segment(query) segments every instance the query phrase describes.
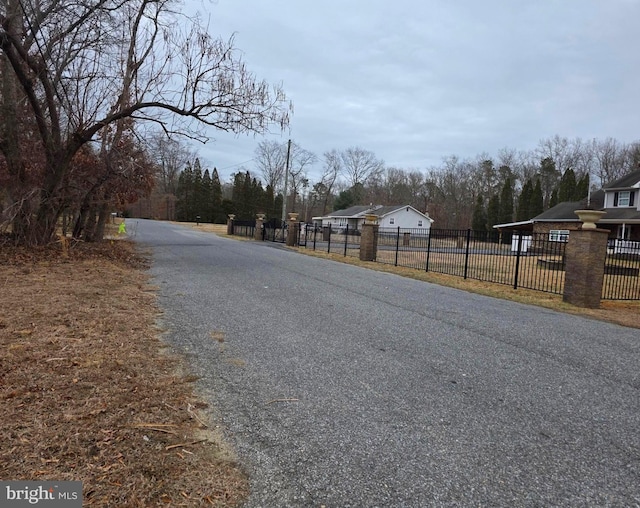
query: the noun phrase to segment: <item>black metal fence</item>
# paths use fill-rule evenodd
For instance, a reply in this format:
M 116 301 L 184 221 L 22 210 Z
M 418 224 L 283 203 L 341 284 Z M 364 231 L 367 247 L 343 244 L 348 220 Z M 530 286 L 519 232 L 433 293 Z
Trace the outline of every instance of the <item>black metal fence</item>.
M 287 238 L 288 231 L 286 222 L 279 219 L 273 219 L 264 222 L 263 225 L 262 237 L 263 241 L 268 241 L 281 243 L 285 243 Z
M 238 236 L 252 237 L 254 236 L 256 221 L 254 220 L 233 220 L 231 234 Z
M 433 229 L 429 230 L 392 228 L 380 228 L 377 256 L 378 262 L 488 282 L 509 285 L 516 289 L 520 287 L 562 295 L 564 284 L 564 256 L 565 242 L 551 241 L 547 234 L 534 234 L 530 232 L 485 232 L 466 230 Z
M 602 298 L 616 300 L 640 300 L 640 242 L 623 240 L 611 240 L 608 245 L 605 266 L 605 271 Z
M 468 230 L 379 228 L 376 262 L 470 279 L 557 294 L 563 294 L 565 278 L 565 253 L 568 237 L 525 231 L 503 232 L 483 232 Z M 610 242 L 607 252 L 602 299 L 619 300 L 640 300 L 640 242 L 615 240 Z M 322 227 L 302 224 L 299 234 L 298 242 L 301 247 L 347 256 L 359 257 L 361 230 L 348 227 Z M 265 224 L 263 240 L 286 242 L 287 228 L 280 221 Z M 246 231 L 246 236 L 253 235 L 252 225 L 241 223 L 235 231 Z
M 301 228 L 300 246 L 330 253 L 341 254 L 345 256 L 359 257 L 360 245 L 361 231 L 348 225 L 343 228 L 329 227 L 330 226 L 322 227 L 310 225 L 306 225 Z

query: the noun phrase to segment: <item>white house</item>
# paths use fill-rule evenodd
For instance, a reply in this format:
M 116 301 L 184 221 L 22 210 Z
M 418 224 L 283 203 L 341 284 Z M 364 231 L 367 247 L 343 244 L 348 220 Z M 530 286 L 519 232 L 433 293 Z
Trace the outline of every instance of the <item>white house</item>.
M 355 206 L 342 210 L 337 210 L 325 216 L 319 217 L 313 217 L 313 223 L 320 226 L 330 226 L 334 229 L 345 229 L 347 226 L 351 229 L 360 229 L 365 220 L 365 215 L 373 214 L 378 217 L 377 222 L 381 228 L 421 229 L 428 231 L 431 227 L 434 221 L 427 213 L 423 213 L 409 205 L 395 205 L 391 206 L 374 205 L 370 206 Z

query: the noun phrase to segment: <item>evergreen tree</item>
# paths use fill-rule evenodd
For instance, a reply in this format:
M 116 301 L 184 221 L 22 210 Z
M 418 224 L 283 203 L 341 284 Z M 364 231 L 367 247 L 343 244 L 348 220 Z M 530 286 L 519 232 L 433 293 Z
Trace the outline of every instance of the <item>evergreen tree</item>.
M 500 200 L 499 196 L 495 193 L 489 200 L 487 207 L 487 224 L 489 230 L 495 225 L 499 223 L 500 207 Z
M 518 201 L 516 213 L 516 221 L 525 221 L 531 219 L 531 205 L 533 194 L 533 185 L 530 178 L 528 179 L 523 187 L 519 196 Z
M 203 191 L 203 179 L 202 169 L 199 161 L 196 157 L 193 167 L 193 191 L 190 210 L 190 220 L 195 221 L 197 216 L 203 217 L 203 208 L 205 207 Z
M 245 179 L 243 173 L 239 172 L 233 175 L 233 182 L 231 202 L 233 203 L 233 211 L 229 213 L 235 214 L 237 219 L 244 219 L 244 207 L 246 200 L 244 185 Z
M 252 203 L 253 199 L 252 192 L 252 181 L 251 176 L 249 171 L 246 171 L 242 183 L 242 187 L 243 203 L 241 203 L 240 208 L 241 209 L 240 218 L 244 220 L 250 220 L 256 215 L 252 213 Z
M 575 173 L 572 168 L 568 168 L 562 176 L 558 188 L 557 196 L 558 202 L 573 201 L 577 193 L 577 184 L 576 180 Z
M 209 171 L 208 169 L 205 169 L 202 178 L 201 188 L 199 189 L 200 195 L 199 200 L 202 204 L 202 210 L 200 213 L 201 221 L 206 222 L 213 222 L 212 217 L 212 209 L 211 190 L 212 182 Z
M 267 185 L 265 192 L 265 195 L 263 203 L 263 211 L 267 216 L 267 220 L 278 216 L 275 205 L 275 198 L 273 188 L 271 185 Z
M 282 209 L 284 201 L 283 194 L 279 193 L 276 197 L 274 201 L 274 210 L 273 217 L 275 218 L 279 218 L 281 217 Z
M 217 169 L 214 167 L 212 174 L 211 181 L 211 221 L 214 223 L 225 223 L 227 218 L 222 206 L 223 196 L 222 188 Z
M 590 180 L 589 173 L 585 173 L 578 183 L 576 189 L 576 194 L 574 197 L 574 201 L 578 201 L 583 199 L 587 197 L 589 193 Z
M 543 202 L 546 207 L 551 207 L 550 199 L 553 192 L 557 187 L 560 174 L 559 173 L 556 168 L 555 162 L 550 158 L 548 157 L 541 160 L 539 175 L 540 176 L 541 188 L 543 195 Z
M 348 208 L 352 206 L 356 203 L 356 198 L 353 194 L 351 189 L 347 189 L 340 192 L 338 196 L 334 201 L 334 210 L 342 210 Z
M 484 200 L 482 195 L 478 195 L 474 209 L 472 219 L 472 231 L 485 232 L 487 231 L 487 213 L 484 206 Z
M 554 189 L 551 195 L 549 202 L 549 208 L 551 208 L 555 206 L 559 203 L 558 197 L 558 193 L 557 189 Z
M 507 178 L 501 190 L 499 206 L 499 218 L 498 216 L 499 223 L 508 223 L 513 221 L 514 208 L 512 182 L 511 178 Z
M 194 189 L 194 177 L 192 168 L 190 163 L 188 161 L 185 168 L 179 175 L 177 188 L 176 217 L 178 221 L 188 221 L 193 220 L 192 216 Z
M 530 210 L 531 218 L 535 217 L 540 214 L 544 211 L 543 200 L 543 195 L 541 187 L 540 181 L 538 178 L 532 192 L 530 204 Z

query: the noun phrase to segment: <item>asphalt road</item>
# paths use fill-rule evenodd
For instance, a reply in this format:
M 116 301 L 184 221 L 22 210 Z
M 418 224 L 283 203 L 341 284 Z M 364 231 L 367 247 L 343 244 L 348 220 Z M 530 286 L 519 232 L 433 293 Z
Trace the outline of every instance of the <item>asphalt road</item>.
M 201 377 L 199 387 L 215 408 L 214 416 L 250 474 L 252 493 L 248 507 L 323 506 L 329 507 L 522 506 L 640 506 L 640 331 L 501 300 L 495 299 L 303 255 L 265 243 L 227 239 L 166 223 L 128 220 L 128 231 L 140 242 L 153 247 L 153 268 L 169 344 L 188 359 L 191 370 Z

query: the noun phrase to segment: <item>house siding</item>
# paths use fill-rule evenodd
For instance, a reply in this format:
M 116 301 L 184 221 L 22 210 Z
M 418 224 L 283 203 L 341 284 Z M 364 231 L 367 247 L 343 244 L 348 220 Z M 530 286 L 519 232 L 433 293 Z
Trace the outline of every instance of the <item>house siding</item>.
M 393 227 L 399 227 L 402 229 L 420 229 L 429 230 L 431 226 L 431 221 L 423 215 L 418 213 L 413 208 L 403 208 L 403 209 L 392 212 L 378 219 L 379 226 L 384 228 Z M 419 221 L 422 221 L 422 226 L 419 226 Z M 391 219 L 393 219 L 394 224 L 391 224 Z

